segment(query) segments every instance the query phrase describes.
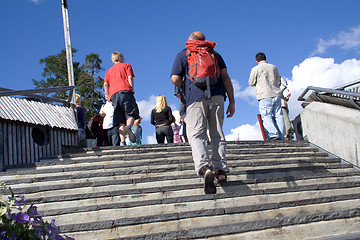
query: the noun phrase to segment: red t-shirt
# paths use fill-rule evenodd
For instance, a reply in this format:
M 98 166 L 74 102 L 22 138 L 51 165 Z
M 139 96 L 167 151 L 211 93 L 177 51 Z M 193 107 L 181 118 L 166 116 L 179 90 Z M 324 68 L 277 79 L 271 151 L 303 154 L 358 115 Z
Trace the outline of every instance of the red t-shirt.
M 122 91 L 130 91 L 134 92 L 128 81 L 128 76 L 130 76 L 135 77 L 132 68 L 130 64 L 126 63 L 117 63 L 106 72 L 104 82 L 108 83 L 109 91 L 109 98 L 111 99 L 112 95 L 117 92 Z

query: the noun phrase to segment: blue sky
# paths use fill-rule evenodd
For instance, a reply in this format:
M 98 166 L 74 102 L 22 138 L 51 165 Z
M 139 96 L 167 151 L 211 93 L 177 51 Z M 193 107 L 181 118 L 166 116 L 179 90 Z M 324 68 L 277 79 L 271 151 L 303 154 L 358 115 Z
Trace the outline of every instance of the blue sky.
M 360 8 L 360 0 L 346 0 L 342 1 L 328 0 L 277 1 L 203 0 L 194 1 L 190 0 L 107 0 L 103 1 L 87 0 L 68 0 L 71 38 L 72 47 L 78 49 L 73 60 L 83 63 L 86 55 L 90 53 L 97 53 L 103 61 L 102 67 L 106 70 L 112 66 L 110 57 L 112 52 L 119 51 L 123 53 L 126 61 L 132 65 L 135 75 L 135 96 L 138 102 L 143 120 L 143 143 L 154 143 L 154 127 L 149 123 L 150 111 L 155 105 L 156 95 L 164 94 L 173 110 L 178 110 L 178 101 L 173 95 L 173 86 L 169 77 L 175 55 L 183 48 L 190 33 L 198 30 L 203 32 L 208 40 L 217 42 L 216 50 L 221 54 L 225 61 L 235 89 L 236 111 L 235 116 L 224 121 L 224 130 L 227 140 L 261 139 L 261 134 L 257 122 L 258 106 L 256 101 L 254 88 L 248 87 L 248 80 L 251 68 L 255 65 L 254 55 L 261 50 L 266 53 L 269 62 L 277 66 L 281 75 L 288 80 L 290 91 L 292 95 L 289 105 L 291 119 L 295 118 L 301 111 L 300 103 L 296 99 L 307 86 L 334 87 L 360 78 L 360 21 L 357 15 Z M 0 9 L 1 34 L 0 43 L 1 52 L 0 63 L 1 69 L 0 86 L 17 90 L 33 89 L 32 79 L 40 80 L 44 65 L 39 64 L 40 59 L 50 55 L 55 55 L 65 48 L 61 6 L 61 0 L 3 0 Z M 104 78 L 105 70 L 100 74 Z

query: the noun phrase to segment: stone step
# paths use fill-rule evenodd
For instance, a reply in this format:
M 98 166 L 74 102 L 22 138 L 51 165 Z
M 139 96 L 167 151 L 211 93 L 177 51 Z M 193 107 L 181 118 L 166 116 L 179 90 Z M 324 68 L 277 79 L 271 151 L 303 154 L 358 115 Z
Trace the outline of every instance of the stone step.
M 138 159 L 139 153 L 142 156 L 154 156 L 151 158 L 164 157 L 176 156 L 187 155 L 191 155 L 191 148 L 173 148 L 172 151 L 157 151 L 138 153 L 140 152 L 132 152 L 112 151 L 110 152 L 106 151 L 102 151 L 98 153 L 85 154 L 75 155 L 67 155 L 59 156 L 58 159 L 63 160 L 73 159 L 74 160 L 91 160 L 95 161 L 99 157 L 107 158 L 111 159 L 115 158 L 120 159 Z M 234 148 L 228 148 L 227 151 L 228 154 L 261 154 L 281 153 L 298 152 L 315 152 L 318 150 L 308 147 L 299 147 L 291 146 L 293 147 L 288 147 L 254 148 L 240 148 L 242 149 Z M 43 165 L 47 162 L 45 161 L 37 164 L 37 166 Z
M 348 219 L 339 219 L 331 221 L 322 221 L 303 224 L 292 225 L 272 228 L 263 230 L 239 233 L 240 234 L 230 234 L 223 236 L 206 237 L 206 239 L 213 240 L 261 240 L 265 239 L 268 240 L 291 239 L 302 239 L 325 240 L 344 240 L 346 239 L 351 240 L 360 239 L 360 232 L 358 228 L 360 221 L 359 217 Z
M 91 172 L 87 172 L 82 175 L 77 175 L 77 178 L 58 179 L 54 178 L 47 181 L 33 181 L 29 183 L 15 183 L 13 186 L 10 181 L 6 182 L 12 189 L 15 192 L 29 193 L 45 191 L 51 191 L 65 189 L 73 189 L 83 187 L 90 187 L 128 183 L 132 184 L 137 183 L 135 179 L 139 179 L 138 175 L 140 174 L 151 184 L 153 173 L 167 173 L 163 176 L 170 175 L 174 180 L 179 178 L 181 182 L 186 181 L 184 177 L 191 178 L 196 177 L 193 170 L 193 166 L 189 164 L 190 165 L 180 165 L 169 167 L 158 166 L 148 167 L 137 167 L 118 170 L 117 172 L 112 172 L 112 176 L 100 177 L 95 173 L 91 175 Z M 237 175 L 246 174 L 246 179 L 255 179 L 285 176 L 310 175 L 314 173 L 334 173 L 353 172 L 352 165 L 346 164 L 331 164 L 327 165 L 323 164 L 312 164 L 308 166 L 299 166 L 296 164 L 285 164 L 280 167 L 276 166 L 237 167 L 230 166 L 231 171 Z M 160 183 L 161 178 L 157 178 L 155 183 Z M 122 176 L 126 176 L 125 182 Z M 231 172 L 229 178 L 231 181 Z
M 261 240 L 265 239 L 268 240 L 291 239 L 337 240 L 352 239 L 360 239 L 360 235 L 358 227 L 360 223 L 360 216 L 348 219 L 339 219 L 331 221 L 321 221 L 303 224 L 298 224 L 279 227 L 275 226 L 275 227 L 262 230 L 248 231 L 244 230 L 237 234 L 228 234 L 220 235 L 211 231 L 210 234 L 205 237 L 198 237 L 195 239 L 224 240 Z M 86 231 L 70 234 L 77 239 L 87 239 L 86 236 L 90 236 L 94 239 L 120 239 L 119 234 L 115 237 L 114 237 L 107 233 L 107 230 L 99 230 L 95 231 Z M 163 237 L 155 238 L 147 237 L 130 238 L 130 239 L 167 239 Z M 183 230 L 185 234 L 179 236 L 185 236 L 187 230 Z M 180 237 L 173 237 L 173 239 L 180 239 Z M 205 228 L 203 232 L 208 232 Z M 120 238 L 125 239 L 127 238 Z
M 147 162 L 143 161 L 130 162 L 120 161 L 116 161 L 105 163 L 100 163 L 95 165 L 90 163 L 73 164 L 70 166 L 63 168 L 56 168 L 51 171 L 44 172 L 42 171 L 38 171 L 31 174 L 23 175 L 25 174 L 17 175 L 15 179 L 14 179 L 13 175 L 3 176 L 2 178 L 8 185 L 13 184 L 39 182 L 43 181 L 79 178 L 85 174 L 88 179 L 90 171 L 95 176 L 100 176 L 96 174 L 102 172 L 107 172 L 108 177 L 110 172 L 112 172 L 125 171 L 123 170 L 138 172 L 138 170 L 142 170 L 146 169 L 147 173 L 156 172 L 156 169 L 167 169 L 186 170 L 193 169 L 193 162 L 191 158 L 177 159 L 179 158 L 163 158 L 156 161 Z M 268 168 L 278 168 L 279 165 L 284 166 L 288 168 L 297 166 L 301 167 L 310 166 L 322 166 L 339 165 L 340 160 L 336 158 L 302 157 L 304 158 L 264 159 L 258 159 L 243 161 L 228 159 L 229 168 L 241 170 L 265 168 L 263 167 L 268 165 Z M 349 165 L 343 164 L 345 166 Z
M 154 204 L 173 203 L 199 201 L 204 199 L 202 188 L 190 188 L 188 189 L 173 191 L 169 191 L 165 193 L 149 193 L 145 195 L 141 194 L 136 194 L 122 195 L 107 197 L 90 197 L 86 199 L 74 200 L 67 200 L 61 201 L 61 197 L 55 202 L 38 204 L 38 211 L 45 211 L 45 216 L 56 215 L 63 213 L 80 212 L 90 211 L 94 205 L 98 209 L 105 209 L 111 207 L 121 207 L 142 206 Z M 265 193 L 278 194 L 286 192 L 289 193 L 311 191 L 323 191 L 333 195 L 344 194 L 360 194 L 359 190 L 360 184 L 360 176 L 353 176 L 342 179 L 338 178 L 326 178 L 316 184 L 314 179 L 308 180 L 301 180 L 292 182 L 290 186 L 288 182 L 253 184 L 224 186 L 218 187 L 217 199 L 224 198 L 251 196 L 256 194 L 260 195 Z M 188 197 L 183 197 L 185 195 Z
M 135 166 L 144 166 L 148 167 L 152 165 L 164 165 L 193 164 L 191 156 L 174 156 L 165 157 L 137 159 L 136 161 L 127 159 L 107 159 L 104 161 L 91 162 L 87 161 L 77 162 L 71 161 L 63 162 L 61 165 L 57 164 L 39 166 L 32 170 L 23 170 L 6 172 L 2 174 L 1 178 L 11 184 L 11 180 L 29 179 L 22 182 L 42 181 L 46 176 L 50 177 L 63 175 L 64 177 L 68 178 L 68 172 L 76 173 L 87 172 L 91 170 L 108 171 L 111 169 L 125 168 Z M 255 157 L 249 157 L 245 159 L 243 156 L 229 154 L 227 155 L 229 165 L 247 166 L 276 165 L 291 163 L 302 165 L 314 163 L 339 163 L 341 159 L 335 158 L 330 158 L 325 154 L 316 153 L 310 154 L 288 153 L 290 154 L 282 154 L 280 158 L 278 155 L 258 155 Z
M 68 235 L 77 239 L 98 239 L 96 230 L 107 229 L 111 228 L 111 231 L 107 230 L 106 235 L 102 235 L 103 239 L 126 238 L 132 239 L 136 238 L 141 239 L 149 238 L 154 239 L 172 239 L 180 236 L 183 238 L 198 238 L 210 236 L 216 236 L 228 234 L 233 234 L 250 231 L 261 230 L 271 228 L 322 221 L 327 221 L 336 220 L 340 215 L 341 218 L 354 217 L 360 217 L 360 208 L 349 209 L 349 206 L 359 206 L 360 199 L 351 199 L 353 200 L 315 204 L 291 207 L 280 207 L 267 210 L 253 211 L 241 213 L 226 212 L 226 208 L 222 208 L 215 203 L 212 204 L 213 209 L 218 209 L 221 215 L 216 215 L 213 210 L 204 215 L 206 216 L 192 217 L 184 216 L 184 219 L 180 214 L 175 212 L 172 220 L 159 221 L 141 224 L 141 233 L 137 224 L 131 225 L 124 225 L 123 219 L 118 219 L 117 211 L 104 211 L 100 210 L 96 216 L 111 216 L 108 221 L 102 221 L 98 219 L 91 224 L 92 232 L 87 231 L 84 235 L 79 233 L 71 234 L 74 231 L 83 231 L 90 228 L 81 229 L 84 224 L 68 225 L 62 225 L 60 229 Z M 89 218 L 88 214 L 79 215 L 79 220 Z M 176 209 L 182 209 L 183 206 L 179 205 Z M 132 214 L 132 211 L 127 214 Z M 60 222 L 63 221 L 58 218 Z
M 127 153 L 119 153 L 108 155 L 102 152 L 98 155 L 80 156 L 75 156 L 69 157 L 59 156 L 56 162 L 52 159 L 38 163 L 35 163 L 33 169 L 24 171 L 24 169 L 11 169 L 6 174 L 1 175 L 18 174 L 31 174 L 42 171 L 44 172 L 48 169 L 55 169 L 61 166 L 67 166 L 70 164 L 78 164 L 83 163 L 90 164 L 98 162 L 129 161 L 134 161 L 155 159 L 174 158 L 182 159 L 183 158 L 187 158 L 191 159 L 191 151 L 189 148 L 188 151 L 170 152 L 164 151 L 155 153 L 153 152 L 140 154 L 131 152 Z M 285 147 L 287 148 L 255 149 L 239 149 L 228 150 L 227 153 L 229 159 L 237 158 L 239 160 L 246 159 L 269 158 L 278 158 L 308 156 L 320 156 L 327 157 L 328 154 L 318 153 L 312 148 L 306 147 L 302 148 L 296 147 Z
M 116 147 L 107 147 L 83 149 L 82 152 L 69 152 L 52 159 L 45 159 L 25 169 L 16 169 L 0 174 L 0 181 L 5 181 L 17 194 L 25 194 L 27 200 L 35 203 L 40 214 L 46 215 L 45 220 L 55 219 L 63 232 L 76 239 L 169 239 L 190 238 L 237 239 L 256 238 L 269 239 L 274 236 L 283 237 L 282 232 L 278 229 L 285 229 L 291 239 L 296 239 L 296 226 L 308 226 L 315 239 L 328 236 L 326 231 L 315 231 L 316 225 L 320 229 L 325 229 L 326 224 L 340 226 L 335 233 L 340 236 L 347 234 L 356 234 L 360 230 L 354 230 L 360 216 L 360 172 L 355 172 L 352 165 L 342 163 L 340 159 L 320 152 L 304 141 L 242 141 L 227 143 L 227 155 L 230 172 L 227 176 L 230 182 L 217 186 L 217 194 L 205 195 L 203 189 L 203 179 L 195 175 L 190 146 L 186 143 Z
M 152 182 L 138 180 L 138 183 L 130 183 L 127 185 L 122 184 L 112 185 L 94 186 L 79 188 L 56 190 L 41 192 L 27 194 L 28 199 L 34 202 L 51 202 L 75 200 L 79 200 L 89 198 L 113 197 L 118 196 L 131 195 L 133 194 L 132 198 L 142 200 L 135 194 L 146 196 L 141 194 L 150 194 L 158 192 L 170 192 L 196 189 L 202 194 L 202 184 L 200 179 L 187 181 L 183 180 L 177 180 L 174 178 L 171 180 L 165 181 L 157 186 Z M 320 185 L 316 184 L 316 180 L 324 184 L 327 178 L 343 178 L 349 180 L 346 182 L 340 182 L 340 180 L 336 180 L 337 182 L 327 184 L 324 188 L 330 188 L 329 184 L 336 184 L 345 187 L 353 186 L 356 184 L 357 178 L 353 178 L 353 181 L 350 181 L 350 176 L 357 176 L 356 173 L 351 173 L 336 174 L 314 175 L 293 177 L 281 177 L 258 180 L 251 180 L 247 179 L 242 176 L 236 176 L 236 178 L 232 178 L 231 182 L 221 186 L 222 187 L 217 190 L 221 192 L 221 188 L 225 192 L 231 193 L 239 191 L 242 192 L 255 188 L 251 186 L 265 186 L 264 184 L 258 185 L 262 183 L 267 183 L 268 187 L 274 182 L 274 187 L 279 188 L 280 184 L 284 181 L 281 191 L 285 191 L 283 189 L 290 191 L 290 186 L 302 186 L 298 184 L 306 179 L 312 189 L 321 189 Z M 270 187 L 265 191 L 271 191 Z M 349 175 L 349 179 L 345 177 Z M 186 191 L 184 194 L 188 194 Z M 157 180 L 160 181 L 161 178 Z
M 163 192 L 196 188 L 202 188 L 202 180 L 199 178 L 194 178 L 186 179 L 184 175 L 183 178 L 172 176 L 160 176 L 149 179 L 145 178 L 133 179 L 130 180 L 123 176 L 123 180 L 115 181 L 117 182 L 106 180 L 102 183 L 97 185 L 93 184 L 86 187 L 77 187 L 58 189 L 52 188 L 48 191 L 35 191 L 27 194 L 27 197 L 36 202 L 43 201 L 57 201 L 57 199 L 71 200 L 95 197 L 101 197 L 121 195 L 137 194 L 157 192 Z M 228 192 L 242 190 L 241 186 L 245 184 L 281 182 L 285 181 L 290 186 L 295 185 L 295 181 L 306 179 L 320 179 L 319 181 L 328 177 L 342 177 L 359 175 L 359 173 L 349 172 L 343 173 L 331 173 L 319 174 L 315 173 L 307 176 L 278 176 L 274 178 L 253 179 L 249 179 L 244 175 L 236 175 L 230 179 L 230 182 L 222 186 Z M 314 182 L 313 186 L 318 187 Z
M 125 146 L 109 147 L 86 148 L 81 150 L 82 151 L 77 150 L 74 152 L 69 152 L 62 155 L 64 157 L 70 157 L 81 156 L 79 157 L 90 156 L 104 155 L 115 154 L 135 153 L 137 154 L 141 153 L 162 152 L 173 152 L 192 151 L 188 143 L 178 143 L 176 144 L 154 144 Z M 309 148 L 308 142 L 304 141 L 279 141 L 275 142 L 253 141 L 241 141 L 237 142 L 227 142 L 227 150 L 236 149 L 244 149 L 265 148 L 270 149 L 275 147 L 277 148 L 286 147 Z

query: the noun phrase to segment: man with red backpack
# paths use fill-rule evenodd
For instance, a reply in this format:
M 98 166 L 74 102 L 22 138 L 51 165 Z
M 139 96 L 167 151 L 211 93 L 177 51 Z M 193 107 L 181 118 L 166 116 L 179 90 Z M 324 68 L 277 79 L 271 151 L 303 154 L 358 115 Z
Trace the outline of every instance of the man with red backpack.
M 192 154 L 195 167 L 195 172 L 200 176 L 204 176 L 204 190 L 206 194 L 212 194 L 216 193 L 215 177 L 219 182 L 223 182 L 227 180 L 226 174 L 229 170 L 227 165 L 226 156 L 226 140 L 222 128 L 224 117 L 224 103 L 227 95 L 229 103 L 226 113 L 228 117 L 232 117 L 235 111 L 235 105 L 232 82 L 227 72 L 226 65 L 220 54 L 214 51 L 215 43 L 211 41 L 205 41 L 205 36 L 200 32 L 193 32 L 186 43 L 187 48 L 178 53 L 173 64 L 171 75 L 171 80 L 175 85 L 184 89 L 186 104 L 186 123 L 188 139 L 192 149 Z M 212 155 L 210 159 L 207 143 L 208 141 L 207 133 L 207 129 L 209 129 L 210 138 L 212 149 Z

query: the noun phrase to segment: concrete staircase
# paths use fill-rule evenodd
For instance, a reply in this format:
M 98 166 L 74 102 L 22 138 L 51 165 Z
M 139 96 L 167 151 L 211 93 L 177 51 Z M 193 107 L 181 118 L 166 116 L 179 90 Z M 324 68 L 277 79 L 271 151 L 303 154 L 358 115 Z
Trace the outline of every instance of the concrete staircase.
M 70 153 L 38 163 L 32 168 L 12 170 L 0 174 L 0 180 L 5 182 L 18 194 L 24 194 L 27 199 L 35 203 L 40 213 L 47 216 L 47 220 L 56 219 L 63 233 L 76 239 L 200 239 L 204 238 L 215 239 L 355 239 L 360 238 L 360 172 L 354 170 L 353 165 L 341 163 L 340 159 L 331 157 L 310 147 L 308 142 L 298 141 L 241 141 L 228 143 L 227 157 L 231 171 L 228 176 L 229 182 L 217 187 L 217 194 L 205 195 L 203 191 L 203 179 L 195 176 L 190 147 L 186 144 L 150 145 L 85 149 L 80 153 Z

